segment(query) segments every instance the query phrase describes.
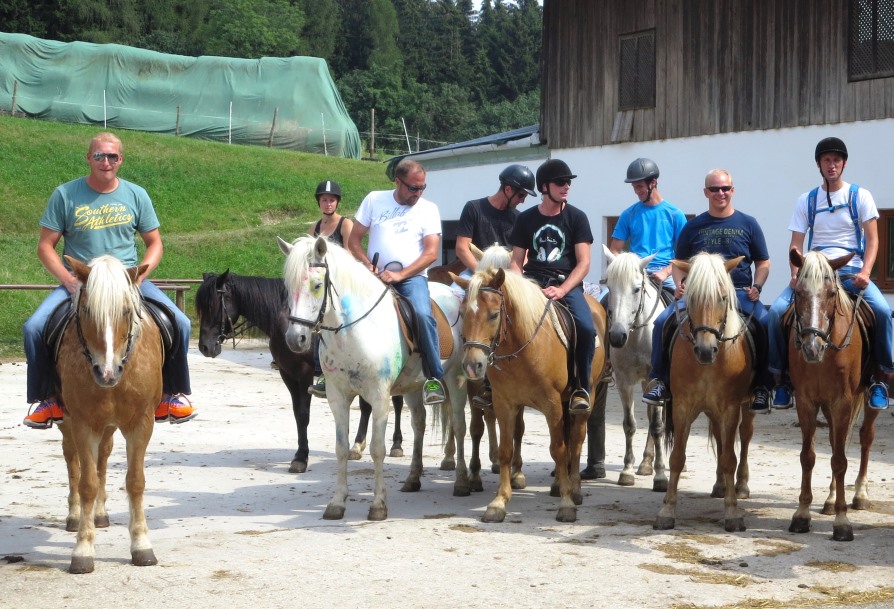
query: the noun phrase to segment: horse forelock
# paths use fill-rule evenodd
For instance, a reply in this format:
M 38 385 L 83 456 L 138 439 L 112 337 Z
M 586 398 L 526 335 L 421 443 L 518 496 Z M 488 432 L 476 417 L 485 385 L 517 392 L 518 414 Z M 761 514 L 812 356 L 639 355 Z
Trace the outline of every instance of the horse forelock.
M 820 252 L 812 251 L 805 254 L 801 268 L 798 274 L 797 286 L 807 293 L 819 296 L 824 289 L 827 279 L 831 279 L 835 283 L 838 302 L 847 312 L 853 308 L 853 302 L 845 291 L 837 273 L 830 265 L 828 257 Z
M 132 324 L 131 332 L 139 329 L 141 305 L 139 290 L 131 281 L 123 264 L 113 256 L 102 256 L 91 261 L 91 270 L 87 279 L 85 307 L 87 316 L 99 327 L 111 326 L 116 328 L 125 318 L 125 313 L 129 313 L 128 321 Z
M 504 247 L 499 245 L 492 245 L 483 252 L 482 257 L 478 264 L 478 269 L 500 269 L 498 268 L 508 269 L 511 259 L 511 252 Z
M 726 325 L 725 336 L 731 336 L 737 334 L 741 327 L 737 307 L 737 300 L 734 286 L 730 274 L 724 266 L 724 259 L 716 254 L 701 253 L 693 257 L 687 278 L 685 290 L 688 308 L 692 311 L 715 312 L 722 308 L 726 309 Z

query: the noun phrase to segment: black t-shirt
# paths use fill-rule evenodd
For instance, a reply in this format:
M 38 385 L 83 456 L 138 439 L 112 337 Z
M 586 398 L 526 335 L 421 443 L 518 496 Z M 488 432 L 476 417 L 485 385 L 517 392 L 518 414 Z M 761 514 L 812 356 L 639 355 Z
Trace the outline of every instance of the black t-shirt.
M 546 216 L 540 213 L 538 205 L 526 210 L 519 214 L 510 238 L 510 245 L 528 250 L 528 258 L 523 270 L 525 274 L 554 276 L 559 273 L 567 275 L 578 265 L 574 247 L 579 243 L 593 244 L 593 238 L 589 221 L 584 212 L 566 203 L 561 213 L 555 216 Z
M 345 247 L 341 232 L 343 223 L 345 218 L 344 216 L 340 218 L 336 228 L 327 238 L 327 240 L 336 244 L 342 247 Z M 314 227 L 313 236 L 316 237 L 320 235 L 321 227 L 321 220 L 318 220 Z
M 462 210 L 457 229 L 457 236 L 469 237 L 474 245 L 483 250 L 495 243 L 506 246 L 519 213 L 517 209 L 497 210 L 488 202 L 487 197 L 476 200 L 468 201 Z

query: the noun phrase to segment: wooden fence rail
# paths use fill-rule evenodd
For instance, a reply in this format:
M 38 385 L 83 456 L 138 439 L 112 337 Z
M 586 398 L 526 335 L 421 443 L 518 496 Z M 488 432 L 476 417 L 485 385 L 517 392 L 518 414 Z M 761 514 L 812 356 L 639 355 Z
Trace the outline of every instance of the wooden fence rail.
M 151 281 L 162 290 L 175 293 L 175 304 L 181 311 L 185 311 L 185 294 L 196 284 L 201 284 L 203 280 L 199 279 L 152 279 Z M 51 290 L 56 288 L 59 284 L 0 284 L 0 290 Z

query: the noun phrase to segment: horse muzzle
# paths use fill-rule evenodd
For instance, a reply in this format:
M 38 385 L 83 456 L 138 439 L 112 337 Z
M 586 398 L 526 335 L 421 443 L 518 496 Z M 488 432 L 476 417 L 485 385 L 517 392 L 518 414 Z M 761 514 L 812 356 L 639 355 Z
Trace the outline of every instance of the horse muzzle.
M 285 340 L 286 344 L 291 351 L 301 354 L 306 353 L 311 349 L 313 344 L 312 335 L 309 329 L 293 323 L 290 326 L 285 335 Z

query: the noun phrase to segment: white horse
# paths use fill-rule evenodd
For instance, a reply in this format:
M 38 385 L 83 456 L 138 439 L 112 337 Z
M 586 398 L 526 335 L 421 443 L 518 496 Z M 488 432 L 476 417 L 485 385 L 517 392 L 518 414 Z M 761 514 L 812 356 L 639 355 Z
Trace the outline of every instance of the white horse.
M 374 500 L 368 511 L 368 520 L 384 520 L 387 516 L 386 492 L 384 487 L 383 464 L 385 453 L 385 430 L 391 405 L 390 395 L 404 395 L 412 415 L 414 443 L 410 472 L 401 490 L 405 492 L 417 491 L 421 488 L 422 450 L 426 412 L 422 402 L 423 375 L 420 355 L 411 352 L 402 334 L 390 289 L 344 249 L 321 238 L 301 237 L 292 244 L 277 239 L 287 257 L 284 267 L 284 278 L 290 306 L 289 327 L 285 336 L 287 345 L 298 353 L 311 349 L 313 332 L 320 331 L 320 361 L 326 376 L 327 399 L 336 421 L 336 453 L 338 461 L 338 477 L 335 493 L 324 513 L 324 519 L 342 519 L 347 497 L 347 466 L 349 447 L 349 407 L 355 396 L 362 395 L 372 406 L 373 423 L 369 448 L 375 470 Z M 452 355 L 444 363 L 444 382 L 451 408 L 453 432 L 456 436 L 456 474 L 454 496 L 470 496 L 468 469 L 464 454 L 466 390 L 461 382 L 460 299 L 449 287 L 434 283 L 429 286 L 431 294 L 451 325 L 453 345 Z
M 634 486 L 634 465 L 633 440 L 636 429 L 633 388 L 637 381 L 644 390 L 649 377 L 650 359 L 652 347 L 652 333 L 654 321 L 664 309 L 659 288 L 649 278 L 645 269 L 655 255 L 642 258 L 633 253 L 614 254 L 603 244 L 604 253 L 609 263 L 606 272 L 606 284 L 609 290 L 607 306 L 608 318 L 608 338 L 611 348 L 609 354 L 624 413 L 623 425 L 626 441 L 624 468 L 619 476 L 618 485 Z M 642 460 L 635 474 L 645 476 L 654 474 L 653 491 L 666 492 L 668 482 L 661 439 L 663 432 L 663 410 L 661 406 L 649 405 L 647 410 L 649 423 L 648 437 Z

